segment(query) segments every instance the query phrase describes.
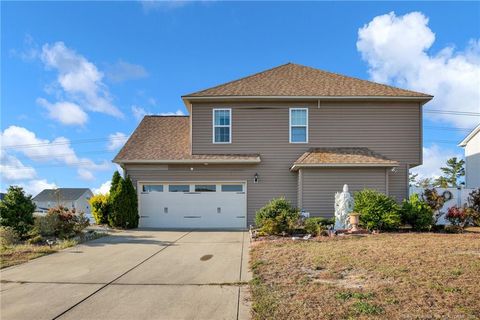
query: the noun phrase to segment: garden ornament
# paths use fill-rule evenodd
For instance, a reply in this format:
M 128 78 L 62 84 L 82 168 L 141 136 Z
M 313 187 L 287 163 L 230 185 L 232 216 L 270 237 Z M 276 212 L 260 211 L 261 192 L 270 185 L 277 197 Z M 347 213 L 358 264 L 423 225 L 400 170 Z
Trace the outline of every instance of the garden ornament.
M 349 229 L 350 227 L 349 215 L 353 210 L 354 201 L 352 196 L 348 191 L 348 186 L 346 183 L 343 187 L 343 192 L 335 194 L 335 223 L 334 230 L 342 230 Z

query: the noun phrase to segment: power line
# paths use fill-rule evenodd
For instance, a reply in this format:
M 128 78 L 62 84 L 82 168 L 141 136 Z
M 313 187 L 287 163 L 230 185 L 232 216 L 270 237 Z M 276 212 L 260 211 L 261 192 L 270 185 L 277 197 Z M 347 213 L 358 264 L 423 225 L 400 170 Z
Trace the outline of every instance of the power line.
M 105 162 L 101 164 L 91 163 L 93 162 L 87 161 L 81 161 L 77 162 L 73 162 L 68 164 L 60 164 L 40 165 L 36 165 L 31 167 L 19 168 L 14 166 L 6 165 L 1 165 L 6 168 L 12 168 L 8 170 L 29 170 L 37 168 L 61 167 L 81 167 L 91 165 L 97 166 L 101 166 L 105 164 Z
M 119 151 L 117 150 L 109 150 L 103 149 L 105 150 L 89 151 L 78 151 L 74 154 L 70 153 L 56 154 L 43 155 L 35 156 L 30 156 L 23 154 L 17 154 L 15 155 L 16 157 L 21 156 L 28 159 L 32 160 L 37 159 L 48 159 L 57 157 L 61 157 L 73 155 L 78 157 L 79 156 L 86 154 L 99 154 L 114 153 Z
M 457 131 L 471 131 L 474 129 L 472 128 L 461 128 L 449 127 L 431 126 L 423 126 L 423 128 L 432 129 L 446 130 Z
M 116 137 L 110 138 L 106 137 L 108 138 L 99 138 L 83 139 L 67 141 L 49 142 L 44 143 L 28 144 L 11 145 L 3 146 L 0 148 L 5 149 L 29 148 L 36 147 L 45 147 L 63 145 L 79 144 L 86 143 L 91 143 L 107 141 L 126 140 L 129 138 L 121 137 Z
M 472 112 L 462 111 L 444 110 L 437 110 L 432 109 L 428 110 L 424 110 L 425 113 L 445 114 L 452 115 L 474 116 L 480 116 L 480 112 Z

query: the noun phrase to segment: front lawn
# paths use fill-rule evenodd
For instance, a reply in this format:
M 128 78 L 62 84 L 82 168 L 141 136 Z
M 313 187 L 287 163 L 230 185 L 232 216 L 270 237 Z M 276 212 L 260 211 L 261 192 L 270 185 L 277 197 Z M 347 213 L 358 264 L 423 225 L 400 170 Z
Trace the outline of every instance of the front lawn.
M 251 283 L 253 314 L 255 319 L 374 319 L 389 319 L 437 318 L 474 319 L 480 318 L 480 233 L 454 234 L 413 233 L 401 234 L 385 233 L 377 235 L 323 238 L 318 241 L 296 241 L 286 240 L 253 242 L 250 262 L 254 277 Z
M 51 246 L 47 245 L 43 245 L 23 244 L 13 245 L 6 247 L 0 247 L 0 269 L 20 264 L 39 257 L 56 252 L 63 249 L 76 245 L 78 241 L 72 240 L 66 240 L 60 242 L 57 244 Z

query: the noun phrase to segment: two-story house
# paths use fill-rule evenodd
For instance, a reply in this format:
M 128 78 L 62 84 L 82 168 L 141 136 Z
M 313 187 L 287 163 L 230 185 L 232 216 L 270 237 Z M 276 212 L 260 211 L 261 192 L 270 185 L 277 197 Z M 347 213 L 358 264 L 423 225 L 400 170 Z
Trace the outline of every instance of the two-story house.
M 255 212 L 273 198 L 282 196 L 313 216 L 331 217 L 334 213 L 334 195 L 347 183 L 353 192 L 365 188 L 373 188 L 389 195 L 400 201 L 408 195 L 408 170 L 422 163 L 422 107 L 433 96 L 349 77 L 295 64 L 290 63 L 182 97 L 190 116 L 146 116 L 114 160 L 133 181 L 138 191 L 139 201 L 140 226 L 167 228 L 245 228 L 254 222 Z

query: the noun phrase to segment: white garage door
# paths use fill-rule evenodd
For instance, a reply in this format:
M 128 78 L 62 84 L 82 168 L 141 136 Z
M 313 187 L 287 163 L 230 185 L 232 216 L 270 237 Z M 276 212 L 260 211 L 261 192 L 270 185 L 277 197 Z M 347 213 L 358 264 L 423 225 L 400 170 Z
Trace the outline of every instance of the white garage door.
M 146 183 L 138 183 L 139 201 L 140 227 L 167 228 L 246 228 L 246 187 L 244 183 L 225 183 L 213 182 L 191 183 Z

